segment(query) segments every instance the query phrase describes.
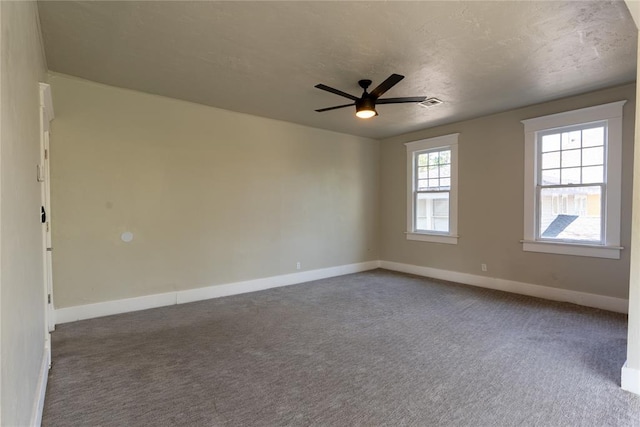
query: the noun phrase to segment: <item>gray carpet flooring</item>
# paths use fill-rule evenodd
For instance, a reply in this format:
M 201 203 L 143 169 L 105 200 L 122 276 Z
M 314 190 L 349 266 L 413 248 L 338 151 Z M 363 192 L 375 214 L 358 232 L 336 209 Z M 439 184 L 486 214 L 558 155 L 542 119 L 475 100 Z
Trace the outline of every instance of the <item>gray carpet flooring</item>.
M 599 310 L 433 280 L 381 270 L 376 270 L 271 290 L 60 325 L 53 335 L 53 364 L 49 378 L 43 420 L 43 426 L 309 426 L 619 426 L 640 425 L 640 398 L 619 389 L 620 369 L 626 358 L 626 316 Z

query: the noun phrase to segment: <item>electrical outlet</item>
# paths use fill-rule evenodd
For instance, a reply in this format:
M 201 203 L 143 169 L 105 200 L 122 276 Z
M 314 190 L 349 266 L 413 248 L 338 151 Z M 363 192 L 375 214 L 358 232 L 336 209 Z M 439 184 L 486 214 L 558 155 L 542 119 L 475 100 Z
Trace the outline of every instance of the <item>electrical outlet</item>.
M 298 262 L 296 264 L 296 269 L 299 270 L 301 269 L 301 264 L 302 263 Z
M 484 272 L 488 271 L 487 270 L 487 264 L 483 263 L 481 265 L 481 270 Z

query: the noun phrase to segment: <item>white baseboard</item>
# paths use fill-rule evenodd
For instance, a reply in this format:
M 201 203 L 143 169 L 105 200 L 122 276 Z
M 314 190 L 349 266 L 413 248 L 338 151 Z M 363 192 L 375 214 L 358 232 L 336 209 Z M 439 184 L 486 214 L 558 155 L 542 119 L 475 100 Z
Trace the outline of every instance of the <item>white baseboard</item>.
M 628 300 L 624 299 L 593 294 L 520 282 L 445 270 L 387 261 L 380 261 L 380 268 L 464 284 L 525 295 L 556 301 L 575 303 L 579 305 L 597 308 L 615 312 L 628 313 Z
M 36 400 L 34 401 L 31 419 L 30 426 L 35 427 L 40 427 L 41 425 L 46 391 L 48 378 L 48 372 L 50 365 L 50 354 L 48 346 L 45 343 L 41 364 L 37 386 L 36 391 Z
M 55 311 L 55 323 L 58 324 L 111 315 L 154 308 L 176 304 L 176 292 L 168 292 L 170 293 L 155 294 L 144 296 L 103 302 L 57 309 Z
M 345 265 L 301 272 L 246 281 L 186 290 L 177 292 L 177 303 L 179 304 L 257 291 L 307 282 L 332 277 L 355 273 L 375 269 L 379 267 L 379 261 L 369 261 L 361 263 Z
M 640 395 L 640 370 L 627 367 L 627 363 L 626 361 L 621 370 L 621 388 L 632 393 Z
M 122 313 L 142 310 L 209 299 L 269 289 L 284 286 L 375 269 L 379 267 L 379 260 L 365 262 L 275 276 L 245 281 L 152 295 L 63 308 L 55 310 L 55 323 L 58 324 Z
M 136 311 L 221 297 L 263 290 L 364 271 L 381 268 L 470 285 L 570 303 L 622 313 L 628 313 L 628 300 L 624 299 L 593 294 L 502 279 L 387 261 L 369 261 L 360 263 L 345 265 L 245 281 L 172 292 L 64 308 L 55 310 L 55 323 L 58 324 L 122 313 Z

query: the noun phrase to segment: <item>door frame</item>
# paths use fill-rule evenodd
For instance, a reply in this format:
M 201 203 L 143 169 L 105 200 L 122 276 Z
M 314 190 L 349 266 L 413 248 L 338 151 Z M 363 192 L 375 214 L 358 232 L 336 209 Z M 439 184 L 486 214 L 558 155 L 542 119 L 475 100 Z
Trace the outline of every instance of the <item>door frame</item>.
M 49 350 L 51 350 L 50 343 L 50 332 L 55 329 L 55 316 L 53 298 L 52 251 L 51 238 L 50 174 L 49 170 L 50 150 L 50 123 L 54 118 L 54 113 L 50 85 L 45 83 L 40 83 L 40 126 L 41 130 L 40 135 L 40 163 L 38 166 L 38 180 L 41 184 L 41 201 L 46 217 L 42 224 L 43 275 L 44 288 L 45 320 L 45 340 Z

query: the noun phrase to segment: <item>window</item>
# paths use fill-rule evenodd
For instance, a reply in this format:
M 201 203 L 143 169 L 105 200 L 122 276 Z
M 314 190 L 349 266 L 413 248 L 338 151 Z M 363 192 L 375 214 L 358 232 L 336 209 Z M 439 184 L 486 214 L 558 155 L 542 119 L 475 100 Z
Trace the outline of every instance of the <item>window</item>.
M 444 136 L 407 143 L 407 202 L 407 239 L 442 243 L 457 244 L 457 153 L 458 133 Z
M 523 121 L 525 128 L 525 216 L 523 250 L 529 251 L 620 259 L 620 207 L 622 131 L 622 110 L 625 100 L 608 104 L 536 118 Z

